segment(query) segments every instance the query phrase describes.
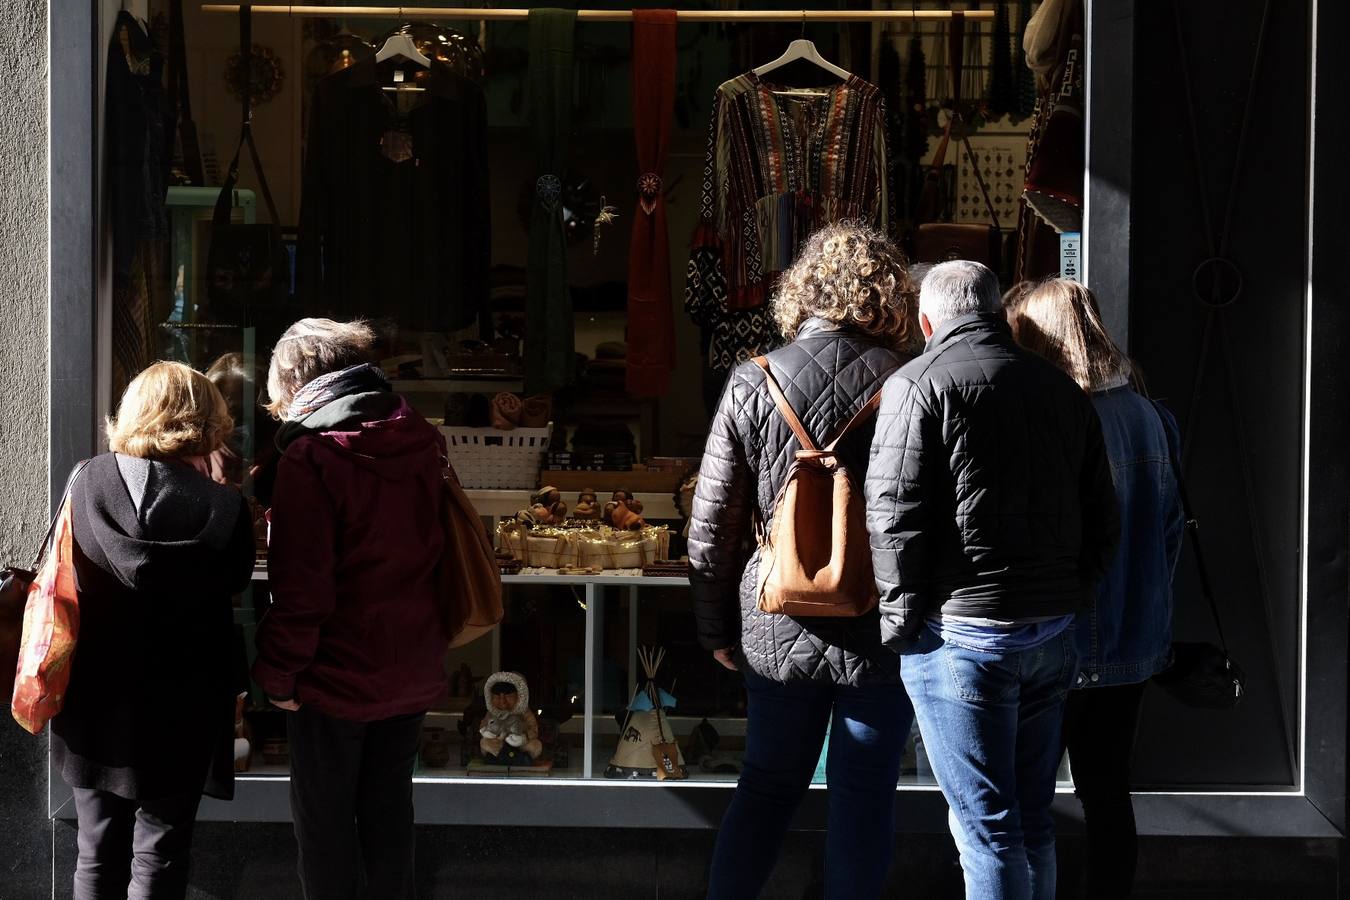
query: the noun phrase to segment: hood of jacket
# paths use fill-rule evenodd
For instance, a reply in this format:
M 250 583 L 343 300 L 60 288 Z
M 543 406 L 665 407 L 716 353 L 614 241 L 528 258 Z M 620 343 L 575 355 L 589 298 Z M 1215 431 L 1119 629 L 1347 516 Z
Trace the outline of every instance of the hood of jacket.
M 117 454 L 110 453 L 94 458 L 78 478 L 71 502 L 83 504 L 83 513 L 111 573 L 129 589 L 151 591 L 180 588 L 202 572 L 217 568 L 215 562 L 231 539 L 244 507 L 238 491 L 215 483 L 186 464 L 125 458 L 120 468 Z
M 444 457 L 444 446 L 439 433 L 398 394 L 385 391 L 372 391 L 338 398 L 300 419 L 285 423 L 278 432 L 276 443 L 282 453 L 304 438 L 317 439 L 355 465 L 388 480 L 395 481 L 417 476 L 428 456 Z

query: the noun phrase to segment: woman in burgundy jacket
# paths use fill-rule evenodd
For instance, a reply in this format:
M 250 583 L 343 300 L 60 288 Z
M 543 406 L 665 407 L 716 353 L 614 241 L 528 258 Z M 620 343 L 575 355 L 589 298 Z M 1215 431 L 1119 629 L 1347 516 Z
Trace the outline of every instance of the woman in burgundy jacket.
M 437 608 L 436 572 L 444 544 L 441 506 L 444 445 L 439 433 L 394 393 L 378 368 L 366 363 L 374 336 L 365 324 L 306 318 L 291 327 L 274 348 L 268 381 L 272 412 L 283 421 L 276 440 L 280 455 L 272 501 L 268 564 L 272 603 L 260 626 L 254 676 L 275 705 L 288 711 L 292 811 L 300 858 L 300 876 L 307 900 L 358 897 L 363 879 L 366 897 L 400 898 L 413 896 L 412 778 L 424 714 L 446 690 L 443 659 L 447 646 Z

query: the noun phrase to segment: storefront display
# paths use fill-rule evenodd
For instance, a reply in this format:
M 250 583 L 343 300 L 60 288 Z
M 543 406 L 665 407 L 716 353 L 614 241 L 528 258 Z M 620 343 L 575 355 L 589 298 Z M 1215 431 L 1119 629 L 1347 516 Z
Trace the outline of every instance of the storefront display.
M 769 310 L 775 280 L 811 229 L 838 218 L 860 218 L 904 238 L 911 231 L 915 186 L 936 157 L 951 97 L 947 4 L 919 3 L 917 24 L 901 10 L 856 11 L 877 18 L 838 19 L 838 10 L 770 11 L 713 28 L 681 11 L 604 11 L 613 21 L 571 11 L 479 9 L 438 16 L 254 9 L 253 30 L 284 73 L 251 116 L 260 163 L 244 156 L 223 226 L 259 225 L 275 232 L 274 300 L 256 303 L 280 318 L 320 315 L 376 319 L 378 364 L 417 411 L 439 423 L 450 461 L 491 538 L 505 587 L 502 624 L 445 657 L 449 688 L 427 717 L 417 758 L 418 817 L 443 823 L 713 824 L 742 765 L 746 699 L 743 675 L 720 667 L 697 645 L 690 608 L 684 531 L 706 431 L 702 395 L 719 391 L 728 368 L 779 341 Z M 265 555 L 271 435 L 257 405 L 273 337 L 212 303 L 210 214 L 239 134 L 240 106 L 223 75 L 239 49 L 237 12 L 185 4 L 182 48 L 157 47 L 155 16 L 175 8 L 171 0 L 148 0 L 148 24 L 109 8 L 102 38 L 109 80 L 103 140 L 109 151 L 104 209 L 113 281 L 98 332 L 112 366 L 91 387 L 105 405 L 137 363 L 167 352 L 240 381 L 228 393 L 255 418 L 218 461 L 219 476 L 251 493 L 260 550 Z M 985 89 L 962 95 L 972 147 L 940 159 L 945 225 L 991 226 L 969 168 L 994 142 L 1033 150 L 1027 184 L 1083 213 L 1079 171 L 1050 148 L 1048 111 L 1029 140 L 1023 25 L 1047 3 L 1010 2 L 968 10 L 965 57 L 993 60 Z M 235 720 L 235 760 L 242 786 L 235 807 L 207 803 L 204 818 L 285 819 L 285 719 L 245 680 Z M 193 169 L 181 118 L 195 109 L 204 174 L 169 190 L 169 233 L 121 202 L 143 192 L 146 172 Z M 166 108 L 159 148 L 122 159 L 128 99 L 154 107 L 154 71 L 192 73 Z M 1051 65 L 1042 92 L 1083 91 L 1083 21 L 1066 41 L 1043 35 L 1029 47 L 1031 63 Z M 942 827 L 922 749 L 908 745 L 899 796 L 919 809 L 903 827 Z M 247 671 L 253 630 L 270 602 L 263 573 L 237 602 L 239 672 Z M 783 67 L 751 69 L 805 32 L 817 41 L 820 64 L 804 53 Z M 686 274 L 684 311 L 672 311 L 671 272 Z M 596 249 L 596 220 L 607 205 L 619 211 Z M 376 58 L 404 35 L 415 54 Z M 447 790 L 506 803 L 447 803 Z M 1072 139 L 1082 106 L 1058 110 Z
M 700 34 L 686 54 L 681 11 L 639 11 L 612 36 L 623 48 L 598 54 L 587 20 L 568 10 L 530 9 L 515 28 L 419 17 L 218 12 L 184 8 L 184 38 L 158 65 L 185 73 L 234 59 L 233 93 L 218 71 L 169 106 L 181 113 L 194 98 L 207 149 L 204 182 L 237 184 L 235 190 L 192 199 L 195 209 L 219 205 L 215 223 L 173 219 L 172 278 L 154 262 L 151 287 L 177 299 L 174 311 L 146 316 L 146 354 L 171 335 L 175 354 L 220 373 L 246 426 L 219 461 L 218 472 L 250 494 L 261 560 L 266 554 L 268 497 L 274 464 L 267 416 L 248 401 L 263 392 L 271 331 L 302 315 L 371 319 L 379 335 L 373 363 L 444 438 L 448 460 L 496 547 L 487 567 L 503 573 L 504 617 L 446 655 L 449 687 L 425 722 L 417 760 L 422 778 L 508 785 L 525 776 L 549 784 L 614 777 L 719 785 L 735 778 L 744 737 L 744 683 L 696 648 L 689 606 L 684 534 L 706 426 L 688 379 L 699 368 L 673 311 L 671 274 L 687 261 L 669 232 L 686 212 L 699 217 L 686 307 L 713 346 L 712 379 L 739 358 L 778 340 L 767 311 L 774 280 L 815 226 L 856 217 L 888 229 L 898 224 L 884 102 L 870 80 L 827 61 L 827 54 L 865 68 L 842 50 L 850 28 L 819 27 L 828 45 L 795 40 L 784 57 L 732 79 L 728 34 Z M 289 754 L 283 717 L 248 683 L 236 717 L 236 763 L 253 785 L 282 779 Z M 243 671 L 270 597 L 262 571 L 236 609 Z M 240 261 L 226 278 L 216 261 L 233 245 Z M 214 155 L 244 137 L 237 167 Z M 596 241 L 605 219 L 629 239 Z M 616 93 L 598 73 L 612 57 Z M 257 253 L 230 237 L 259 236 Z M 254 68 L 276 76 L 255 84 Z

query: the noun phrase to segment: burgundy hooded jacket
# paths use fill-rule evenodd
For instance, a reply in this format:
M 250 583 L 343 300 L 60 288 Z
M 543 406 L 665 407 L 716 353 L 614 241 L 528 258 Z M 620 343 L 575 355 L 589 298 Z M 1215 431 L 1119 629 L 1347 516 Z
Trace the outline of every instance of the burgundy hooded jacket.
M 285 424 L 278 436 L 279 460 L 272 505 L 268 565 L 272 602 L 257 631 L 258 658 L 252 673 L 269 697 L 278 700 L 294 699 L 325 714 L 349 720 L 372 721 L 425 711 L 435 705 L 447 689 L 443 660 L 448 644 L 438 611 L 437 570 L 443 552 L 443 438 L 397 394 L 373 392 L 338 399 L 298 421 Z

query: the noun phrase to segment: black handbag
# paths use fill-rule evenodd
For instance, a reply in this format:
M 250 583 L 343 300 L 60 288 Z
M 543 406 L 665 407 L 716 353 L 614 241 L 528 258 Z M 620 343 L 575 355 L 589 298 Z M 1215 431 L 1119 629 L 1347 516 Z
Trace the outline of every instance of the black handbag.
M 1206 642 L 1172 642 L 1169 666 L 1154 676 L 1152 680 L 1181 703 L 1195 708 L 1219 710 L 1232 709 L 1239 704 L 1245 692 L 1245 673 L 1231 658 L 1224 633 L 1218 606 L 1213 593 L 1200 542 L 1198 522 L 1192 511 L 1181 472 L 1178 448 L 1169 446 L 1169 458 L 1174 474 L 1185 520 L 1185 528 L 1192 550 L 1202 593 L 1211 611 L 1219 642 L 1219 646 Z
M 265 175 L 251 130 L 251 82 L 243 91 L 241 134 L 214 209 L 211 240 L 207 263 L 207 309 L 199 312 L 198 320 L 214 325 L 247 326 L 286 303 L 289 263 L 279 232 L 279 217 Z M 270 218 L 270 224 L 242 224 L 230 222 L 241 154 L 246 145 L 249 150 L 258 181 Z M 242 72 L 251 72 L 251 18 L 248 6 L 240 6 L 240 51 Z
M 0 689 L 5 697 L 11 697 L 13 690 L 22 636 L 22 623 L 29 590 L 44 560 L 61 513 L 76 477 L 88 462 L 83 460 L 72 472 L 68 480 L 61 500 L 57 505 L 46 533 L 40 545 L 30 568 L 11 566 L 0 569 Z

